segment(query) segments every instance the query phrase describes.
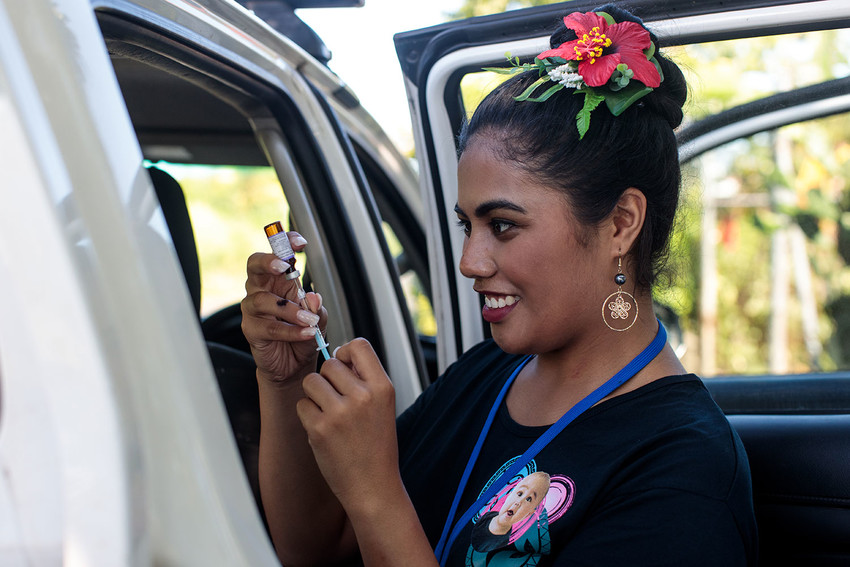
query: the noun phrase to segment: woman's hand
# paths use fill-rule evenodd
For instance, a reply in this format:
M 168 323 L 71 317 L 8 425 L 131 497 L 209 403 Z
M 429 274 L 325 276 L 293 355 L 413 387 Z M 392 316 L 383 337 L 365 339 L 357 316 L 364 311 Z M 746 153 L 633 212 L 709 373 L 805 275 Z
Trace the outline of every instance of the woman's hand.
M 401 489 L 398 465 L 398 454 L 395 423 L 395 396 L 393 387 L 377 356 L 367 340 L 356 339 L 335 350 L 334 357 L 322 365 L 321 374 L 311 373 L 304 378 L 302 385 L 306 397 L 297 403 L 298 416 L 307 432 L 309 441 L 319 467 L 329 486 L 351 517 L 361 510 L 368 512 L 376 506 L 383 507 L 389 490 L 395 485 Z
M 282 382 L 292 378 L 298 378 L 315 368 L 317 354 L 315 348 L 315 324 L 322 330 L 327 323 L 327 313 L 322 307 L 321 296 L 309 292 L 305 298 L 311 311 L 303 310 L 298 302 L 296 281 L 285 279 L 284 272 L 291 266 L 272 254 L 255 253 L 248 258 L 247 267 L 246 296 L 242 303 L 242 329 L 249 343 L 258 368 L 258 375 L 274 382 Z M 291 231 L 288 235 L 294 251 L 301 251 L 306 245 L 306 241 L 297 233 Z

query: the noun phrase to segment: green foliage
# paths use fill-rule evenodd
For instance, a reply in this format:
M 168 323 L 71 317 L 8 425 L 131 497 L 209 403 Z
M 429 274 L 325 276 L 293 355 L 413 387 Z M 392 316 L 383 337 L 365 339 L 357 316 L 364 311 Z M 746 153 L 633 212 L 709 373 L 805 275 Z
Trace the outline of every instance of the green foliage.
M 564 0 L 464 0 L 462 4 L 458 10 L 448 15 L 449 19 L 462 19 L 477 16 L 499 13 L 509 10 L 556 3 Z
M 847 141 L 850 117 L 842 115 L 786 127 L 777 132 L 759 134 L 718 148 L 683 169 L 683 197 L 671 245 L 667 276 L 654 292 L 657 299 L 677 311 L 687 339 L 686 365 L 699 371 L 701 362 L 699 335 L 705 328 L 700 318 L 700 289 L 707 275 L 700 273 L 701 215 L 705 191 L 728 193 L 728 202 L 720 200 L 717 229 L 718 317 L 716 323 L 716 373 L 755 373 L 771 371 L 768 348 L 772 317 L 771 291 L 776 283 L 771 268 L 771 238 L 779 231 L 799 226 L 805 236 L 808 265 L 795 268 L 785 252 L 790 269 L 809 270 L 812 280 L 811 292 L 817 312 L 817 339 L 824 351 L 814 356 L 808 351 L 802 329 L 803 308 L 793 274 L 784 292 L 789 305 L 787 340 L 789 372 L 850 368 L 850 276 L 850 145 Z M 827 80 L 848 67 L 850 41 L 845 32 L 830 32 L 741 40 L 664 50 L 683 68 L 689 83 L 688 121 L 774 93 Z
M 408 272 L 401 274 L 401 284 L 414 325 L 418 333 L 429 336 L 434 336 L 437 332 L 437 326 L 432 306 L 417 275 L 410 269 Z M 397 236 L 388 223 L 383 222 L 382 227 L 391 255 L 396 258 L 403 254 L 404 250 Z
M 262 227 L 278 219 L 288 228 L 289 209 L 274 170 L 270 167 L 204 166 L 159 163 L 155 164 L 177 179 L 184 191 L 197 243 L 202 283 L 202 315 L 207 316 L 221 308 L 239 302 L 244 297 L 245 267 L 247 258 L 253 253 L 271 251 Z M 305 262 L 303 255 L 299 255 L 298 262 Z
M 579 138 L 582 139 L 589 128 L 591 113 L 599 104 L 605 100 L 605 96 L 596 93 L 590 88 L 577 91 L 573 94 L 579 94 L 584 95 L 584 101 L 583 106 L 576 117 L 577 128 L 579 133 Z

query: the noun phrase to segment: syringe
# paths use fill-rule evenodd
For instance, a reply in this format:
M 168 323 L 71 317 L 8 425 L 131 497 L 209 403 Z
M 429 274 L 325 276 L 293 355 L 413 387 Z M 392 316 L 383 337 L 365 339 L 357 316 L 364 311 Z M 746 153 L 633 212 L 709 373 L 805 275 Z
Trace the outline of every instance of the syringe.
M 306 294 L 300 281 L 300 272 L 294 267 L 295 259 L 295 255 L 286 233 L 283 229 L 280 221 L 276 221 L 265 226 L 264 230 L 275 255 L 290 266 L 284 273 L 285 279 L 295 280 L 297 288 L 297 297 L 302 310 L 311 311 L 306 301 Z M 315 328 L 315 338 L 317 345 L 317 351 L 321 352 L 326 361 L 330 358 L 327 348 L 329 346 L 317 325 Z

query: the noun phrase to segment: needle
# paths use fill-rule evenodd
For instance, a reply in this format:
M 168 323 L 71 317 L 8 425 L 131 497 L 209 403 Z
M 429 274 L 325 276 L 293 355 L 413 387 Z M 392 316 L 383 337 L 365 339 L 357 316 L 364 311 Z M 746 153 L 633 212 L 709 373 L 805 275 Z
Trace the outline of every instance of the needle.
M 315 338 L 317 345 L 317 351 L 320 351 L 325 360 L 329 360 L 330 356 L 327 349 L 328 345 L 317 325 L 315 329 Z M 297 284 L 297 295 L 301 308 L 310 312 L 310 309 L 306 301 L 306 294 L 302 287 L 299 279 L 295 277 Z

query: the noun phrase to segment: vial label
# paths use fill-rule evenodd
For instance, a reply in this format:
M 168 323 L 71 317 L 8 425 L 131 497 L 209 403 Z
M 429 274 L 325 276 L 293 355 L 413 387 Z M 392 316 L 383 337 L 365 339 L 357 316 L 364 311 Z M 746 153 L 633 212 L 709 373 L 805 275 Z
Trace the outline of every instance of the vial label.
M 295 255 L 286 232 L 280 232 L 268 238 L 273 252 L 278 258 L 285 261 L 289 261 L 295 257 Z

